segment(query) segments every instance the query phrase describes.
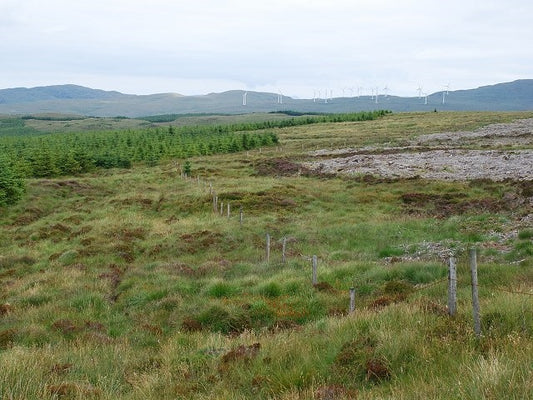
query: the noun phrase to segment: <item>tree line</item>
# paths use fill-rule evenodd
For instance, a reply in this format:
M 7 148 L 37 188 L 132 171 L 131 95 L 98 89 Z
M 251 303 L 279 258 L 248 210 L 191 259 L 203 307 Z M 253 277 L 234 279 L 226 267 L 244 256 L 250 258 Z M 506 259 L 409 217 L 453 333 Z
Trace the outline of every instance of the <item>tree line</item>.
M 100 168 L 129 168 L 135 163 L 143 163 L 149 166 L 154 166 L 161 160 L 187 158 L 195 156 L 239 152 L 277 144 L 279 140 L 277 135 L 272 129 L 315 123 L 372 120 L 388 113 L 387 111 L 374 111 L 368 112 L 301 116 L 285 120 L 219 125 L 175 127 L 171 125 L 166 128 L 153 128 L 141 130 L 107 131 L 98 131 L 86 133 L 57 133 L 41 135 L 9 135 L 0 137 L 0 207 L 17 200 L 23 192 L 22 178 L 40 178 L 80 174 Z M 2 122 L 17 125 L 13 120 Z

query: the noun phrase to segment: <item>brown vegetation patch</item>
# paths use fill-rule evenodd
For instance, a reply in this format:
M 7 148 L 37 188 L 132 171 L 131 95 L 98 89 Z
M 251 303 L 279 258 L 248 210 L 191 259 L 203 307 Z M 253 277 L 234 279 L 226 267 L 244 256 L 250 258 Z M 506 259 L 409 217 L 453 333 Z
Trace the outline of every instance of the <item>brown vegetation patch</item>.
M 52 241 L 57 243 L 58 241 L 62 240 L 65 236 L 71 232 L 71 228 L 66 225 L 59 223 L 46 227 L 40 228 L 38 232 L 38 237 L 41 239 L 51 239 Z
M 78 229 L 72 232 L 70 236 L 72 238 L 89 233 L 92 229 L 92 227 L 90 226 L 83 226 Z
M 105 278 L 110 280 L 111 288 L 110 300 L 115 303 L 118 298 L 118 293 L 115 292 L 121 282 L 123 274 L 124 274 L 125 270 L 120 268 L 115 264 L 110 264 L 109 267 L 110 271 L 105 273 L 100 274 L 98 277 L 99 279 Z
M 244 217 L 251 211 L 265 211 L 285 209 L 292 209 L 298 206 L 298 204 L 294 199 L 299 194 L 294 186 L 288 185 L 286 186 L 275 187 L 267 191 L 249 192 L 231 192 L 219 194 L 219 200 L 225 203 L 229 201 L 236 206 L 233 208 L 238 212 L 237 208 L 241 206 L 243 207 Z
M 59 398 L 99 398 L 101 395 L 101 390 L 89 384 L 82 385 L 77 383 L 68 382 L 64 382 L 59 384 L 50 384 L 46 386 L 46 390 L 50 395 L 55 396 Z
M 310 170 L 306 167 L 303 166 L 290 160 L 281 158 L 282 159 L 275 159 L 263 160 L 259 162 L 255 165 L 256 174 L 260 176 L 292 176 L 301 174 L 306 175 L 310 173 Z
M 184 251 L 191 254 L 195 254 L 200 251 L 207 249 L 214 245 L 219 243 L 222 237 L 221 233 L 204 230 L 202 231 L 196 232 L 188 234 L 184 234 L 180 237 L 182 241 L 181 244 Z
M 494 213 L 509 209 L 511 204 L 503 200 L 499 200 L 489 197 L 478 199 L 465 200 L 465 195 L 460 193 L 452 194 L 434 194 L 418 193 L 406 193 L 400 196 L 400 198 L 404 204 L 406 210 L 409 214 L 426 215 L 433 216 L 439 218 L 445 218 L 454 215 L 459 215 L 467 213 Z
M 318 400 L 329 400 L 352 399 L 357 399 L 358 392 L 354 389 L 348 389 L 342 386 L 338 385 L 328 385 L 317 388 L 314 394 L 314 398 Z
M 396 298 L 393 296 L 381 296 L 376 299 L 370 303 L 369 308 L 372 309 L 377 310 L 385 307 L 396 302 Z
M 73 365 L 72 363 L 59 363 L 53 365 L 50 370 L 53 373 L 57 374 L 62 375 L 67 373 L 72 369 Z
M 141 240 L 146 238 L 147 232 L 145 228 L 141 227 L 137 227 L 133 228 L 124 228 L 117 231 L 113 232 L 113 236 L 122 241 L 129 242 L 133 241 L 137 239 Z
M 314 289 L 318 291 L 328 292 L 332 293 L 337 291 L 336 290 L 332 285 L 327 282 L 319 282 L 313 285 Z
M 385 359 L 378 354 L 377 349 L 377 341 L 368 336 L 364 336 L 345 343 L 340 350 L 332 366 L 332 370 L 334 379 L 338 379 L 342 382 L 351 381 L 369 381 L 378 382 L 390 378 L 391 372 Z
M 202 330 L 202 326 L 200 322 L 195 319 L 190 317 L 186 317 L 183 321 L 181 325 L 181 328 L 186 332 L 197 332 Z
M 85 328 L 93 331 L 102 332 L 106 330 L 106 329 L 105 325 L 97 321 L 86 320 L 84 326 L 85 324 Z
M 288 319 L 281 319 L 277 321 L 269 328 L 269 332 L 274 333 L 276 333 L 287 330 L 299 330 L 303 327 L 296 322 L 292 320 Z
M 383 359 L 377 358 L 371 358 L 365 362 L 366 376 L 367 380 L 379 381 L 390 378 L 391 373 L 386 363 Z
M 15 339 L 18 332 L 15 329 L 11 328 L 4 330 L 0 331 L 0 350 L 6 349 L 7 348 L 12 345 Z
M 80 330 L 71 320 L 65 319 L 61 319 L 63 320 L 58 320 L 53 323 L 52 327 L 63 334 L 72 334 L 77 332 Z
M 36 207 L 29 207 L 24 210 L 24 212 L 18 216 L 12 224 L 14 226 L 22 226 L 27 225 L 41 218 L 45 214 L 44 211 Z
M 9 268 L 16 265 L 24 265 L 28 266 L 32 265 L 36 263 L 36 260 L 29 256 L 26 255 L 22 256 L 0 256 L 0 269 L 5 268 Z
M 419 300 L 419 306 L 422 311 L 427 313 L 439 315 L 443 316 L 448 315 L 448 310 L 447 306 L 442 305 L 434 301 L 430 300 L 426 298 L 423 298 Z
M 4 303 L 6 304 L 0 304 L 0 316 L 6 315 L 10 314 L 13 310 L 13 307 L 8 303 Z
M 142 328 L 147 331 L 151 333 L 156 336 L 161 336 L 163 333 L 163 331 L 161 327 L 152 324 L 144 323 L 146 324 L 142 324 Z
M 248 361 L 254 358 L 258 355 L 261 345 L 260 343 L 255 343 L 249 346 L 241 345 L 236 348 L 231 350 L 222 356 L 221 363 L 227 363 L 242 360 Z

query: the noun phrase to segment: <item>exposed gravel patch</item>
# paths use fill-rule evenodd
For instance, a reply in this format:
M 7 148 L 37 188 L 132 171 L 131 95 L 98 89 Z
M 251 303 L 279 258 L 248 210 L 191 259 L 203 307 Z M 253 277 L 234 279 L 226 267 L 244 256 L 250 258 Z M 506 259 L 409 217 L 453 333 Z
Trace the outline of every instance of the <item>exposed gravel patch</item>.
M 315 171 L 328 174 L 367 175 L 376 175 L 387 178 L 406 178 L 419 177 L 428 179 L 451 180 L 489 179 L 494 181 L 511 180 L 533 180 L 533 149 L 507 150 L 476 150 L 461 148 L 465 146 L 496 147 L 511 145 L 529 146 L 533 144 L 533 119 L 524 119 L 505 124 L 493 124 L 471 132 L 448 132 L 421 136 L 413 140 L 408 146 L 383 148 L 369 147 L 356 149 L 320 150 L 309 154 L 322 159 L 304 164 L 308 168 Z
M 346 174 L 377 175 L 389 178 L 405 178 L 420 177 L 430 179 L 453 180 L 488 179 L 498 181 L 507 179 L 520 180 L 533 180 L 533 150 L 509 151 L 453 150 L 435 150 L 416 153 L 412 152 L 389 154 L 357 155 L 320 161 L 306 164 L 310 169 L 329 174 Z

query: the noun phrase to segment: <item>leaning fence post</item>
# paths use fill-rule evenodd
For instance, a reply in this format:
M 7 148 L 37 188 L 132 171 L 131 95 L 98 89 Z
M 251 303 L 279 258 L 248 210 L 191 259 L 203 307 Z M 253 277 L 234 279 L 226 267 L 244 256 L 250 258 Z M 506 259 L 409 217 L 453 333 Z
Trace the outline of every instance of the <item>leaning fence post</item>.
M 448 287 L 448 313 L 450 316 L 454 316 L 456 312 L 457 297 L 457 280 L 456 261 L 456 257 L 449 257 L 449 264 Z
M 270 234 L 267 233 L 266 236 L 266 262 L 269 263 L 270 255 L 270 251 L 271 239 Z
M 315 255 L 313 255 L 312 260 L 312 284 L 315 285 L 317 284 L 317 256 Z
M 475 248 L 471 248 L 469 252 L 470 266 L 471 270 L 472 298 L 473 311 L 474 327 L 474 331 L 478 338 L 481 334 L 480 311 L 478 292 L 478 287 L 477 264 L 477 253 Z
M 355 310 L 355 289 L 356 288 L 352 287 L 350 289 L 350 300 L 349 313 L 353 313 Z

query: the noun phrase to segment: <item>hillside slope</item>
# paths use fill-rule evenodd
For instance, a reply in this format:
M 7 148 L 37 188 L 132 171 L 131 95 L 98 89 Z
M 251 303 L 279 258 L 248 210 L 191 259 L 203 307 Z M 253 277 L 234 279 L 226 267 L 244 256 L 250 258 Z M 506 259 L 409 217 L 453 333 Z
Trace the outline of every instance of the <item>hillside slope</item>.
M 148 95 L 128 95 L 113 91 L 96 90 L 74 85 L 65 85 L 31 88 L 0 89 L 0 114 L 28 114 L 57 112 L 96 116 L 122 116 L 133 117 L 161 114 L 209 113 L 226 113 L 230 114 L 254 112 L 266 112 L 284 110 L 293 110 L 303 112 L 323 112 L 328 113 L 383 109 L 399 112 L 408 111 L 449 110 L 458 111 L 520 111 L 533 109 L 533 79 L 529 79 L 481 87 L 476 89 L 452 91 L 447 94 L 443 105 L 443 92 L 433 93 L 426 98 L 388 96 L 380 95 L 377 102 L 369 96 L 353 97 L 341 97 L 330 99 L 295 99 L 284 95 L 282 103 L 278 103 L 278 95 L 273 93 L 247 92 L 247 105 L 243 105 L 243 91 L 237 90 L 198 96 L 184 96 L 173 93 L 167 93 Z

